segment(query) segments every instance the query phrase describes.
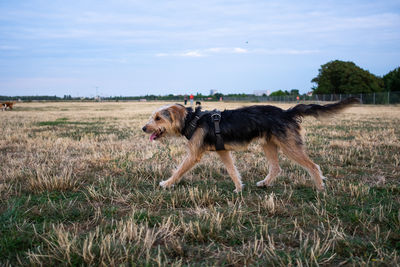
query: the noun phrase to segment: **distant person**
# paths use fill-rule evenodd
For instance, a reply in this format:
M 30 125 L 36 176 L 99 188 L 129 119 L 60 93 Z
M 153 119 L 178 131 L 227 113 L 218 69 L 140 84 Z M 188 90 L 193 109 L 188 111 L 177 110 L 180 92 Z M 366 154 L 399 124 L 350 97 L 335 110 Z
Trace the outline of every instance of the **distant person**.
M 186 94 L 184 97 L 184 103 L 185 107 L 187 105 L 187 101 L 188 99 Z
M 190 105 L 193 106 L 194 97 L 192 93 L 190 96 Z

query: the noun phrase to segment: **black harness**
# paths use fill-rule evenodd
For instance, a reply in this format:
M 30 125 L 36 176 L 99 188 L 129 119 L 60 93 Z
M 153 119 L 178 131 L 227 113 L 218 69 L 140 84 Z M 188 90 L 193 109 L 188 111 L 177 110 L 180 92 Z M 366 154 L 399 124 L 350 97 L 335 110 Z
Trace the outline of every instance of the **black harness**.
M 221 134 L 220 126 L 221 116 L 221 111 L 217 110 L 202 112 L 200 110 L 196 109 L 196 111 L 191 115 L 192 119 L 188 118 L 185 121 L 185 125 L 181 133 L 189 140 L 190 140 L 194 133 L 197 127 L 198 122 L 204 115 L 209 114 L 211 115 L 211 118 L 214 124 L 214 131 L 216 138 L 216 140 L 215 147 L 217 151 L 222 150 L 224 150 L 224 143 Z

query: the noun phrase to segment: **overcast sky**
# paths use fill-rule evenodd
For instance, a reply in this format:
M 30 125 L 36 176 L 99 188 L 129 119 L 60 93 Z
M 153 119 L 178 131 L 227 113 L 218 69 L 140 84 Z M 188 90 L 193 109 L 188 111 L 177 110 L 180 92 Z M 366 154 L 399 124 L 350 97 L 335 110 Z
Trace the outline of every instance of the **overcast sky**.
M 225 1 L 144 1 L 116 0 L 110 1 L 0 0 L 0 95 L 52 95 L 93 96 L 97 92 L 103 96 L 193 93 L 199 92 L 208 94 L 210 89 L 216 89 L 223 93 L 251 93 L 255 90 L 289 90 L 295 88 L 304 93 L 312 87 L 311 79 L 317 75 L 320 65 L 336 59 L 353 62 L 377 75 L 383 75 L 400 65 L 400 1 L 371 1 L 367 0 L 345 1 L 253 1 L 249 0 Z

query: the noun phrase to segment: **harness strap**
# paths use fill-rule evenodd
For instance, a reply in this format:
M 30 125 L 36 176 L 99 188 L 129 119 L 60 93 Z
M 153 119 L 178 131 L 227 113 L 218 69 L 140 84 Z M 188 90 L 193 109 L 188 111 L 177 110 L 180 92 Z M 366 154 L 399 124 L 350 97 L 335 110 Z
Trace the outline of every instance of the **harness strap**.
M 221 134 L 220 126 L 221 116 L 221 112 L 218 110 L 213 110 L 211 117 L 214 123 L 214 127 L 216 138 L 216 140 L 215 147 L 217 151 L 222 150 L 224 150 L 224 143 Z
M 183 133 L 185 137 L 189 140 L 190 140 L 195 131 L 197 127 L 197 123 L 200 118 L 201 118 L 203 114 L 201 115 L 195 115 L 194 117 L 185 128 L 184 133 Z
M 200 119 L 206 114 L 211 114 L 211 118 L 214 123 L 214 131 L 216 138 L 215 147 L 217 151 L 221 150 L 225 150 L 223 139 L 221 133 L 220 125 L 221 117 L 221 113 L 220 111 L 216 109 L 212 111 L 200 112 L 200 110 L 196 111 L 193 115 L 192 119 L 188 122 L 185 123 L 185 126 L 181 133 L 189 140 L 190 140 L 194 133 L 197 128 L 197 124 Z

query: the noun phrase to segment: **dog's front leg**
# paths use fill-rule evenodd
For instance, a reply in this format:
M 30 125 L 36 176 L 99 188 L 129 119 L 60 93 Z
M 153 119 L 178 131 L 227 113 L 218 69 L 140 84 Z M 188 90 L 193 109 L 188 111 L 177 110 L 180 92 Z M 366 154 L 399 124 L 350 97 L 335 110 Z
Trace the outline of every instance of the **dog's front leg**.
M 160 182 L 160 186 L 167 188 L 171 187 L 180 180 L 184 173 L 185 173 L 193 167 L 196 163 L 200 161 L 202 154 L 194 154 L 190 152 L 189 152 L 183 161 L 174 172 L 172 176 L 167 180 L 163 181 Z

